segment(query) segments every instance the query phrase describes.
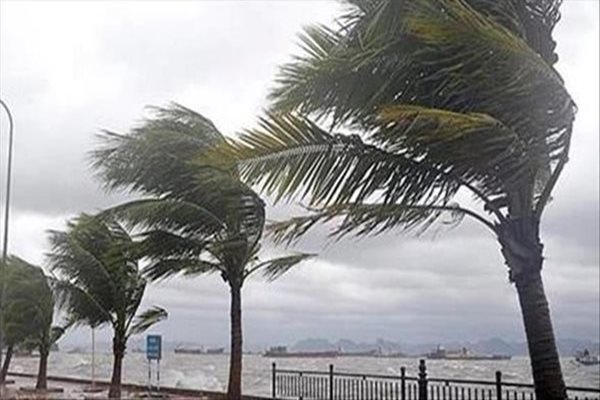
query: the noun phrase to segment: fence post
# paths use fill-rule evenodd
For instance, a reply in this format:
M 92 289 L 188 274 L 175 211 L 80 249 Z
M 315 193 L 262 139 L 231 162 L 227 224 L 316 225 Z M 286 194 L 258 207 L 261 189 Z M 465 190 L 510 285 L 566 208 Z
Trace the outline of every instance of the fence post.
M 427 374 L 425 360 L 421 359 L 419 362 L 418 386 L 418 400 L 427 400 Z
M 496 396 L 497 400 L 502 400 L 502 372 L 500 371 L 496 371 L 495 377 L 496 379 Z
M 277 398 L 276 395 L 276 364 L 274 361 L 272 364 L 272 399 L 274 400 Z
M 334 398 L 334 366 L 335 365 L 331 364 L 329 366 L 329 400 L 333 400 Z
M 406 369 L 405 367 L 401 367 L 401 400 L 406 400 Z

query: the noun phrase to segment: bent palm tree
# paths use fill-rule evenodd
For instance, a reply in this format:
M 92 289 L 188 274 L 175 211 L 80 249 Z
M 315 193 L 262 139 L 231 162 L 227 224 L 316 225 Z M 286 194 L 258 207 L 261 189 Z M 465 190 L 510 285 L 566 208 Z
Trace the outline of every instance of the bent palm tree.
M 288 198 L 292 195 L 309 198 L 313 213 L 272 226 L 276 240 L 295 240 L 316 223 L 343 217 L 334 234 L 373 234 L 397 227 L 426 229 L 443 214 L 450 214 L 458 223 L 463 216 L 472 217 L 491 230 L 498 239 L 520 302 L 538 399 L 564 399 L 566 395 L 547 302 L 541 278 L 543 260 L 539 229 L 541 216 L 568 157 L 575 106 L 553 66 L 556 60 L 551 32 L 559 17 L 559 0 L 353 0 L 337 31 L 323 26 L 310 27 L 301 38 L 305 54 L 282 68 L 272 95 L 272 111 L 258 127 L 204 158 L 205 165 L 224 165 L 236 161 L 247 184 L 261 184 L 265 192 Z M 459 205 L 454 199 L 459 190 L 471 193 L 483 209 Z M 331 133 L 335 130 L 361 133 L 357 135 Z M 328 129 L 320 128 L 319 121 L 330 123 Z
M 23 334 L 17 341 L 28 343 L 28 345 L 36 347 L 40 356 L 36 386 L 36 389 L 47 390 L 47 364 L 50 350 L 53 344 L 61 337 L 65 330 L 63 327 L 52 326 L 55 302 L 48 280 L 41 268 L 33 265 L 17 257 L 9 257 L 7 264 L 8 268 L 7 277 L 9 284 L 7 291 L 8 302 L 6 312 L 7 318 L 5 328 L 10 338 L 17 334 Z M 10 362 L 8 354 L 5 363 Z M 17 343 L 9 342 L 9 346 Z
M 264 203 L 250 188 L 240 182 L 233 170 L 198 167 L 194 161 L 208 149 L 224 143 L 225 139 L 209 119 L 177 104 L 167 109 L 155 108 L 156 118 L 147 120 L 127 136 L 107 132 L 102 138 L 105 144 L 93 154 L 94 165 L 109 189 L 128 189 L 148 197 L 111 208 L 107 213 L 119 216 L 141 231 L 140 254 L 151 261 L 144 271 L 150 279 L 157 280 L 180 274 L 191 276 L 218 272 L 230 288 L 231 351 L 228 390 L 228 399 L 241 400 L 242 346 L 241 290 L 246 279 L 254 273 L 261 272 L 269 279 L 274 279 L 310 255 L 295 254 L 265 261 L 259 261 L 260 242 L 265 222 Z
M 134 242 L 128 233 L 117 221 L 110 219 L 102 219 L 84 214 L 69 223 L 66 231 L 51 231 L 52 252 L 49 256 L 52 270 L 57 273 L 58 278 L 53 283 L 59 305 L 67 311 L 69 325 L 86 324 L 95 327 L 109 324 L 113 330 L 113 369 L 109 394 L 109 398 L 120 398 L 121 388 L 122 363 L 128 339 L 132 335 L 142 333 L 156 323 L 168 317 L 166 311 L 158 307 L 152 307 L 138 314 L 138 312 L 147 284 L 138 267 L 138 257 Z
M 10 257 L 7 261 L 4 267 L 4 276 L 6 279 L 6 302 L 4 310 L 4 323 L 3 327 L 7 348 L 5 357 L 0 374 L 0 382 L 4 382 L 7 374 L 15 347 L 23 344 L 34 336 L 40 328 L 36 323 L 39 310 L 36 306 L 35 297 L 31 297 L 32 287 L 36 283 L 35 276 L 35 269 L 31 268 L 29 264 L 18 258 L 14 257 Z
M 0 279 L 0 284 L 2 284 L 2 278 L 7 280 L 2 286 L 6 288 L 3 325 L 2 327 L 6 345 L 6 353 L 0 373 L 0 382 L 4 382 L 9 368 L 15 346 L 17 346 L 34 333 L 33 326 L 27 322 L 32 320 L 30 313 L 35 311 L 26 297 L 27 283 L 27 270 L 23 268 L 21 263 L 15 262 L 15 258 L 9 258 L 3 267 L 3 275 Z

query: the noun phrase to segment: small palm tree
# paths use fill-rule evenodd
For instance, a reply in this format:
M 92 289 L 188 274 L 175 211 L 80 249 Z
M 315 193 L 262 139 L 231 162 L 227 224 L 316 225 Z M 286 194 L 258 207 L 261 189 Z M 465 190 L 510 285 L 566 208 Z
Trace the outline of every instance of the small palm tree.
M 194 161 L 208 149 L 223 144 L 225 139 L 209 119 L 178 104 L 166 109 L 155 108 L 156 118 L 147 120 L 127 136 L 108 132 L 102 138 L 104 145 L 93 154 L 94 166 L 109 189 L 127 189 L 148 197 L 118 206 L 108 211 L 141 230 L 140 254 L 151 260 L 145 271 L 148 277 L 155 280 L 181 274 L 188 276 L 218 273 L 229 286 L 231 302 L 230 318 L 231 328 L 231 345 L 228 399 L 241 400 L 242 350 L 242 306 L 241 290 L 248 277 L 260 271 L 269 279 L 274 279 L 310 255 L 295 254 L 265 261 L 259 260 L 260 242 L 265 222 L 264 203 L 250 188 L 240 182 L 234 170 L 199 167 Z
M 48 280 L 41 268 L 33 265 L 17 257 L 10 257 L 7 261 L 7 303 L 5 318 L 6 324 L 5 329 L 8 339 L 15 339 L 8 342 L 10 353 L 14 344 L 27 342 L 29 346 L 36 347 L 40 356 L 36 388 L 42 390 L 47 389 L 47 365 L 50 349 L 55 344 L 65 331 L 64 327 L 52 326 L 55 302 Z M 8 370 L 8 364 L 12 355 L 7 354 L 4 369 Z
M 3 327 L 4 335 L 6 346 L 6 353 L 0 374 L 0 382 L 4 382 L 9 369 L 15 347 L 22 345 L 32 336 L 36 333 L 36 325 L 34 324 L 38 310 L 33 304 L 33 300 L 30 294 L 32 280 L 31 275 L 33 269 L 28 268 L 28 264 L 15 257 L 8 258 L 3 270 L 6 283 L 2 286 L 6 288 Z
M 373 234 L 397 227 L 426 229 L 442 215 L 450 215 L 456 223 L 465 215 L 479 221 L 498 238 L 509 272 L 509 279 L 515 283 L 523 316 L 537 396 L 544 399 L 565 399 L 566 393 L 541 274 L 543 259 L 539 228 L 542 214 L 568 157 L 575 106 L 553 64 L 557 61 L 551 32 L 559 18 L 559 0 L 504 1 L 487 0 L 348 0 L 349 10 L 336 30 L 323 26 L 310 27 L 301 38 L 305 53 L 283 67 L 271 96 L 272 104 L 269 116 L 259 126 L 205 159 L 206 165 L 237 163 L 247 184 L 262 184 L 263 190 L 281 197 L 296 195 L 309 198 L 312 213 L 272 226 L 276 240 L 295 240 L 316 223 L 342 218 L 334 234 Z M 481 207 L 468 207 L 453 200 L 459 191 L 472 194 Z
M 134 242 L 123 226 L 113 219 L 102 218 L 83 214 L 76 219 L 69 222 L 66 231 L 51 231 L 52 251 L 49 255 L 52 270 L 57 276 L 53 283 L 59 305 L 67 312 L 69 325 L 85 324 L 95 327 L 110 325 L 113 331 L 113 369 L 109 394 L 109 398 L 120 398 L 121 392 L 122 363 L 129 337 L 141 333 L 168 316 L 166 311 L 158 307 L 153 307 L 139 313 L 139 309 L 147 284 L 146 279 L 142 277 L 138 264 L 139 259 Z

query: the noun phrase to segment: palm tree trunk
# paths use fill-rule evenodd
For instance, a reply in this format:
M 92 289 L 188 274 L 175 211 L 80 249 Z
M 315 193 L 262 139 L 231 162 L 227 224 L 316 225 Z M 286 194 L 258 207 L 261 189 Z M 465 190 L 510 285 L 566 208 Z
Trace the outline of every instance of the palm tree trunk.
M 231 297 L 231 307 L 230 312 L 231 334 L 230 365 L 229 373 L 228 394 L 228 400 L 242 400 L 241 389 L 242 365 L 242 332 L 241 309 L 241 287 L 230 285 Z
M 511 281 L 515 282 L 524 324 L 536 394 L 536 398 L 548 400 L 567 400 L 566 386 L 563 379 L 558 351 L 556 345 L 549 307 L 542 280 L 541 273 L 543 262 L 542 250 L 543 246 L 539 238 L 539 222 L 532 218 L 511 219 L 503 226 L 499 236 L 502 247 L 502 251 L 508 267 Z
M 48 360 L 49 350 L 45 349 L 40 349 L 40 356 L 38 374 L 37 378 L 36 389 L 41 390 L 47 390 L 47 364 Z
M 517 279 L 516 286 L 524 323 L 537 399 L 566 400 L 567 395 L 554 335 L 549 308 L 541 276 L 539 273 L 526 279 Z
M 0 383 L 1 383 L 5 382 L 9 367 L 12 357 L 14 349 L 14 347 L 11 343 L 7 348 L 4 361 L 0 373 Z
M 122 367 L 122 363 L 125 351 L 125 343 L 124 339 L 116 335 L 113 339 L 113 369 L 110 387 L 108 395 L 109 398 L 120 398 L 121 396 Z

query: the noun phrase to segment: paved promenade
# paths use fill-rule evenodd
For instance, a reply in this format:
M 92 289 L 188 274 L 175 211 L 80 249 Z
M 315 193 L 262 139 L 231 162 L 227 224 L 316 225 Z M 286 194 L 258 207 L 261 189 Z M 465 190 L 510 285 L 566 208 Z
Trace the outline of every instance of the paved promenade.
M 48 392 L 41 393 L 30 390 L 35 386 L 35 376 L 28 374 L 9 373 L 9 379 L 15 382 L 6 386 L 5 392 L 0 398 L 4 400 L 13 399 L 76 399 L 83 400 L 106 399 L 108 394 L 108 382 L 97 382 L 95 391 L 90 391 L 91 381 L 84 379 L 52 376 L 48 376 Z M 225 400 L 224 393 L 178 388 L 161 388 L 160 394 L 155 394 L 154 398 L 164 398 L 182 400 L 194 399 L 199 400 Z M 122 399 L 146 399 L 150 398 L 147 388 L 141 385 L 123 384 Z M 246 400 L 265 400 L 258 397 L 246 397 Z

